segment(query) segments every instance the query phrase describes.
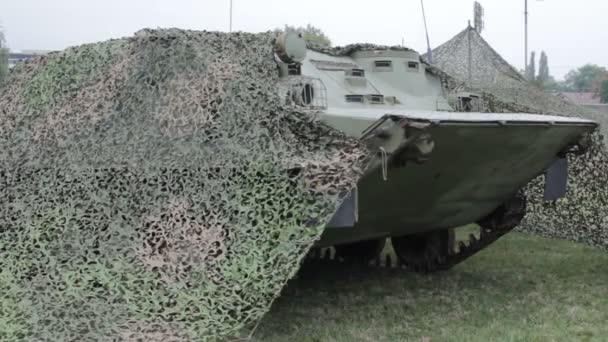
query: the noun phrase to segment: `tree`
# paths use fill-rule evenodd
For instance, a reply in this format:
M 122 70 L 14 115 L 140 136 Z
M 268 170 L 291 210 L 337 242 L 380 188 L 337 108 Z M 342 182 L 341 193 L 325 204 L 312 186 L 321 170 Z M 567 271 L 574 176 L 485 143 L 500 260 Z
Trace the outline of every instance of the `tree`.
M 536 79 L 535 60 L 535 52 L 533 51 L 532 50 L 529 63 L 526 70 L 526 78 L 527 80 L 532 82 L 533 81 Z
M 324 32 L 320 29 L 308 23 L 306 27 L 298 27 L 286 25 L 285 26 L 284 30 L 278 29 L 274 31 L 296 32 L 301 33 L 303 37 L 306 42 L 325 47 L 331 47 L 331 41 Z
M 567 90 L 564 85 L 564 81 L 557 81 L 553 76 L 549 75 L 549 77 L 542 85 L 543 90 L 550 93 L 555 92 L 560 92 L 567 91 Z
M 543 51 L 542 50 L 539 62 L 539 69 L 537 79 L 540 85 L 544 87 L 547 82 L 549 81 L 550 77 L 548 63 L 548 58 L 545 52 Z
M 608 103 L 608 80 L 604 80 L 601 85 L 600 94 L 600 99 L 602 103 Z
M 566 74 L 565 79 L 566 86 L 573 91 L 580 92 L 588 92 L 592 91 L 593 82 L 599 78 L 603 77 L 608 71 L 603 67 L 597 65 L 591 64 L 587 64 L 575 70 L 572 70 Z
M 8 75 L 8 64 L 9 52 L 7 48 L 6 47 L 5 39 L 3 31 L 3 29 L 0 25 L 0 85 L 4 82 Z

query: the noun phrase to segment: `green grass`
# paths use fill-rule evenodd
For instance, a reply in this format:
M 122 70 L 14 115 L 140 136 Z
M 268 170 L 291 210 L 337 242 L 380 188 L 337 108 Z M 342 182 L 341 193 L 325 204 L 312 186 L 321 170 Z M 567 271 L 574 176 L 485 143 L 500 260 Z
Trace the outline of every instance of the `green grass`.
M 521 233 L 511 233 L 475 256 L 449 271 L 430 275 L 409 274 L 397 269 L 382 269 L 348 266 L 304 267 L 299 274 L 285 289 L 256 331 L 253 340 L 261 342 L 284 341 L 492 341 L 608 341 L 608 253 L 571 242 L 540 238 Z

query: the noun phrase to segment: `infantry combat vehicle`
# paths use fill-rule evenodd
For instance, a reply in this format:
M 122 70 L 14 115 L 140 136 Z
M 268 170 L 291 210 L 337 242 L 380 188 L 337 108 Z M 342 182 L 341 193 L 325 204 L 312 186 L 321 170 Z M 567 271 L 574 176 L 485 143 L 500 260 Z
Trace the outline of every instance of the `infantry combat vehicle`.
M 281 75 L 281 92 L 287 104 L 308 110 L 329 125 L 366 143 L 375 155 L 373 161 L 356 188 L 342 205 L 326 229 L 317 247 L 334 246 L 338 258 L 365 261 L 376 258 L 389 237 L 401 264 L 413 270 L 427 272 L 449 268 L 480 250 L 517 226 L 524 217 L 526 201 L 522 189 L 537 176 L 546 173 L 545 200 L 553 200 L 565 194 L 567 171 L 565 155 L 571 152 L 583 152 L 585 137 L 597 127 L 595 122 L 579 118 L 517 113 L 480 113 L 482 103 L 479 95 L 465 92 L 446 95 L 439 76 L 412 50 L 404 49 L 364 47 L 338 51 L 308 48 L 302 37 L 295 33 L 283 33 L 276 41 L 275 56 Z M 454 228 L 476 222 L 481 230 L 466 243 L 454 244 Z

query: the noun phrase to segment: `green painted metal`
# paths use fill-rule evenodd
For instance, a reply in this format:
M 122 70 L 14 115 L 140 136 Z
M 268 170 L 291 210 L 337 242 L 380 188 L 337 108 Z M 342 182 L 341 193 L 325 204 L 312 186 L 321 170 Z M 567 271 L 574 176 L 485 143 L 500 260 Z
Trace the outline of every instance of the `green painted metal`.
M 358 182 L 357 201 L 357 223 L 352 227 L 327 227 L 317 246 L 342 244 L 389 236 L 396 236 L 450 228 L 479 221 L 548 168 L 558 157 L 559 152 L 576 143 L 582 135 L 593 131 L 597 125 L 590 120 L 552 116 L 537 116 L 525 113 L 513 114 L 491 113 L 498 104 L 496 98 L 472 92 L 464 86 L 446 86 L 446 82 L 456 82 L 421 60 L 417 52 L 403 48 L 379 48 L 367 44 L 337 49 L 311 48 L 299 66 L 300 74 L 288 73 L 288 66 L 279 62 L 283 81 L 292 87 L 286 94 L 300 94 L 306 84 L 315 89 L 314 96 L 325 96 L 324 100 L 309 108 L 328 125 L 348 135 L 363 140 L 375 156 L 364 177 Z M 404 165 L 395 166 L 391 160 L 401 154 L 400 145 L 416 145 L 423 142 L 428 155 L 416 157 L 415 147 L 407 158 L 431 158 L 419 164 L 410 160 Z M 415 120 L 420 127 L 403 129 L 399 120 Z M 298 100 L 295 105 L 306 106 L 307 102 Z M 515 103 L 511 112 L 517 113 L 519 109 Z M 416 134 L 423 134 L 424 141 L 420 141 Z M 464 113 L 477 110 L 481 113 Z M 387 120 L 390 115 L 395 121 Z
M 431 159 L 423 164 L 409 163 L 405 166 L 389 168 L 387 180 L 383 180 L 379 158 L 375 161 L 374 166 L 358 184 L 359 221 L 353 228 L 327 228 L 318 246 L 326 246 L 388 236 L 395 236 L 455 227 L 478 221 L 501 204 L 515 192 L 544 171 L 557 157 L 558 152 L 580 135 L 593 129 L 593 125 L 550 125 L 516 124 L 501 126 L 497 124 L 458 124 L 439 125 L 428 130 L 435 144 Z

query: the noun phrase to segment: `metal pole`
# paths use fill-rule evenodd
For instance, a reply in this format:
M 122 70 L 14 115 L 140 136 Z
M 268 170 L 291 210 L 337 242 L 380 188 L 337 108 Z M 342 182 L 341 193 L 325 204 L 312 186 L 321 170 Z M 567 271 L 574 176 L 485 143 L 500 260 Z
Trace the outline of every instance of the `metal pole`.
M 468 27 L 468 75 L 469 85 L 472 85 L 472 50 L 471 37 L 471 33 L 473 29 L 471 25 L 469 20 Z
M 230 0 L 230 13 L 229 15 L 230 17 L 229 32 L 232 32 L 233 15 L 233 0 Z
M 526 74 L 528 70 L 528 0 L 525 0 L 525 65 L 524 63 Z
M 424 7 L 423 0 L 421 0 L 422 11 L 425 29 L 426 34 L 427 48 L 427 52 L 428 62 L 432 64 L 432 49 L 431 51 L 430 43 L 426 18 Z

